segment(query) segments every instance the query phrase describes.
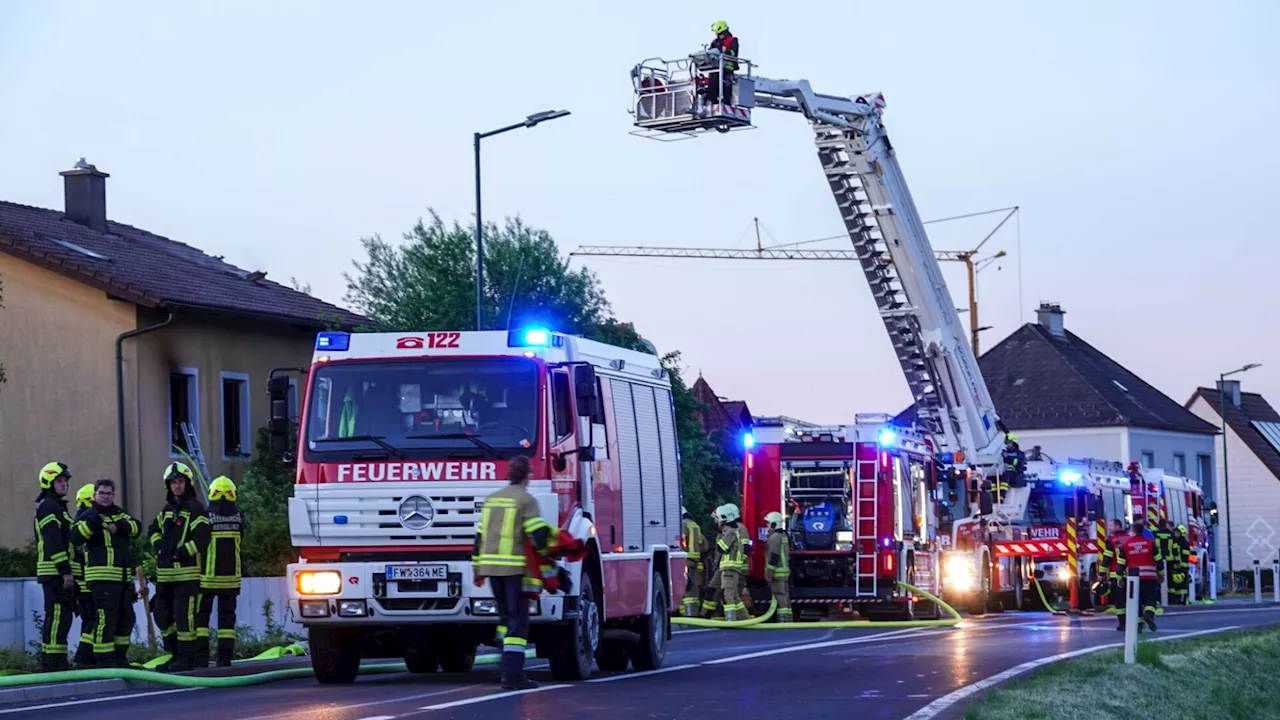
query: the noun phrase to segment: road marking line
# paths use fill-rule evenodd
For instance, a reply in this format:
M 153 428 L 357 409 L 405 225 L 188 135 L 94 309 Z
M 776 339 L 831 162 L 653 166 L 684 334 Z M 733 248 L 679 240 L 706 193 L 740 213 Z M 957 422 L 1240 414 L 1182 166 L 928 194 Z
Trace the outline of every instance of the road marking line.
M 661 674 L 675 671 L 700 667 L 700 663 L 689 664 L 659 669 L 650 671 L 636 672 L 626 674 L 622 674 L 588 680 L 587 683 L 598 683 L 637 678 Z
M 420 710 L 438 710 L 451 708 L 527 694 L 572 687 L 568 684 L 559 684 L 555 685 L 548 685 L 526 690 L 505 691 L 451 702 L 421 707 Z
M 395 720 L 396 716 L 380 715 L 382 716 L 374 716 L 358 719 L 361 720 Z
M 165 695 L 200 690 L 206 688 L 179 688 L 174 689 L 108 696 L 104 697 L 92 698 L 39 705 L 5 709 L 0 710 L 0 714 L 7 714 L 88 704 L 118 700 L 124 700 L 143 697 Z
M 772 649 L 764 651 L 733 656 L 703 662 L 702 665 L 714 665 L 787 653 L 807 650 L 865 643 L 887 638 L 921 633 L 923 629 L 919 628 L 912 628 L 903 630 L 885 632 L 862 637 L 805 644 Z
M 673 631 L 673 636 L 679 635 L 712 632 L 719 630 L 719 628 L 698 628 L 700 629 L 678 630 Z
M 903 719 L 906 720 L 930 720 L 957 703 L 983 690 L 1004 681 L 1048 664 L 1108 649 L 1122 648 L 1124 643 L 1109 643 L 1042 658 L 1026 662 L 961 688 L 941 697 Z M 1183 634 L 1154 638 L 1154 641 L 1172 640 L 1226 631 L 1239 628 L 1239 626 L 1227 626 L 1219 628 L 1191 632 Z
M 464 685 L 453 688 L 426 693 L 396 697 L 392 699 L 364 702 L 345 705 L 327 706 L 326 712 L 350 711 L 356 709 L 394 703 L 410 702 L 459 692 L 472 689 L 475 685 Z M 294 712 L 275 713 L 244 718 L 239 720 L 279 720 L 283 718 L 302 717 L 313 717 L 316 711 L 312 709 Z

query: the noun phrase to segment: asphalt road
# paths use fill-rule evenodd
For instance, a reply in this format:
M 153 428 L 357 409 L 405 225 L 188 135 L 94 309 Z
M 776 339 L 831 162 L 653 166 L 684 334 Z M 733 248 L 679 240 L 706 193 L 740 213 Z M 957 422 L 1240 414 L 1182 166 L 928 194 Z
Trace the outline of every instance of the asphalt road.
M 321 686 L 309 679 L 230 690 L 172 689 L 0 708 L 0 718 L 184 718 L 375 720 L 419 718 L 562 720 L 566 718 L 741 720 L 756 718 L 811 720 L 824 717 L 895 720 L 957 717 L 972 686 L 1028 662 L 1078 650 L 1121 642 L 1114 616 L 1069 618 L 1040 613 L 1012 613 L 967 621 L 960 627 L 899 630 L 678 631 L 669 647 L 665 668 L 653 673 L 600 674 L 587 683 L 563 684 L 553 682 L 542 661 L 530 660 L 529 672 L 543 687 L 529 693 L 504 693 L 497 685 L 496 669 L 482 669 L 466 675 L 373 675 L 348 686 Z M 1159 638 L 1232 628 L 1280 624 L 1280 608 L 1220 608 L 1171 613 L 1159 618 Z

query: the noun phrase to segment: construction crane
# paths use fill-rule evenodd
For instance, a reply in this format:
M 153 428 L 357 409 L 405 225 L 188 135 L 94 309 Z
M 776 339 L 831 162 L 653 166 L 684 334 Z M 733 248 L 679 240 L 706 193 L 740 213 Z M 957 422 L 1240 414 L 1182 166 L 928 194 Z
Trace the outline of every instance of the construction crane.
M 644 257 L 698 259 L 795 260 L 833 260 L 848 261 L 859 260 L 856 251 L 831 249 L 801 250 L 784 245 L 765 247 L 761 242 L 758 218 L 753 218 L 756 240 L 756 249 L 622 246 L 581 246 L 569 256 Z M 967 271 L 970 338 L 975 357 L 981 355 L 979 333 L 989 328 L 980 325 L 975 275 L 990 263 L 1007 255 L 1003 249 L 988 257 L 977 258 L 979 250 L 1020 208 L 1014 207 L 927 221 L 923 224 L 968 218 L 995 212 L 1007 212 L 1003 220 L 972 250 L 934 250 L 936 260 L 964 263 Z M 791 246 L 834 239 L 829 237 L 790 244 Z

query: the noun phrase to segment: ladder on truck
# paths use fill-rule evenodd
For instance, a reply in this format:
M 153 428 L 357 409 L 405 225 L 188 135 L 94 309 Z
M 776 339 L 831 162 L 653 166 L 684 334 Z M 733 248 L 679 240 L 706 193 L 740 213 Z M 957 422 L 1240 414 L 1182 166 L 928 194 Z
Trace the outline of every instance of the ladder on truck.
M 750 110 L 764 108 L 802 113 L 811 122 L 819 159 L 916 405 L 918 423 L 931 438 L 943 462 L 966 465 L 984 473 L 998 466 L 1004 431 L 974 356 L 881 119 L 885 97 L 878 93 L 851 98 L 816 94 L 807 80 L 776 80 L 755 76 L 751 62 L 737 59 L 746 72 L 736 77 L 733 99 L 742 112 L 718 107 L 705 118 L 685 110 L 689 103 L 671 101 L 661 93 L 689 93 L 696 84 L 698 64 L 693 57 L 676 60 L 650 59 L 631 70 L 637 98 L 633 113 L 636 127 L 650 136 L 688 136 L 750 125 Z M 741 118 L 737 123 L 727 123 L 726 116 Z
M 200 479 L 197 483 L 197 489 L 202 496 L 205 492 L 204 484 L 210 480 L 209 471 L 201 448 L 198 434 L 190 422 L 184 421 L 179 424 L 186 443 L 188 453 L 194 461 L 200 474 Z
M 878 520 L 879 514 L 878 482 L 875 470 L 876 460 L 857 460 L 855 487 L 856 519 L 855 545 L 856 551 L 855 597 L 877 597 L 878 569 L 878 553 L 882 551 L 880 547 Z M 862 470 L 866 464 L 872 465 L 872 472 L 867 473 Z M 873 549 L 870 553 L 865 553 L 861 550 L 868 545 Z

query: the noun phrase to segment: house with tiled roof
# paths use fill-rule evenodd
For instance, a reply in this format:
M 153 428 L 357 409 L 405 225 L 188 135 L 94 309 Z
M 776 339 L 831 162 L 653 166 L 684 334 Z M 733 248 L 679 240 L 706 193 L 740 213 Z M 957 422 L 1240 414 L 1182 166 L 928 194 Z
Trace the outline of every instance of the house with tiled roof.
M 1037 310 L 1037 322 L 1024 325 L 982 355 L 978 363 L 997 411 L 1005 425 L 1013 431 L 1024 451 L 1037 446 L 1054 459 L 1091 458 L 1124 462 L 1139 461 L 1144 467 L 1162 469 L 1169 473 L 1198 479 L 1207 487 L 1212 481 L 1216 428 L 1066 328 L 1061 306 L 1043 302 Z M 915 414 L 911 408 L 894 419 L 898 424 L 910 425 Z
M 1280 547 L 1280 413 L 1258 393 L 1241 392 L 1240 381 L 1220 380 L 1216 388 L 1198 387 L 1185 406 L 1205 421 L 1221 426 L 1225 417 L 1226 434 L 1225 471 L 1224 453 L 1218 452 L 1213 493 L 1218 500 L 1219 525 L 1218 568 L 1228 569 L 1225 535 L 1226 523 L 1231 525 L 1231 560 L 1236 571 L 1250 571 L 1255 558 L 1268 567 Z M 1227 484 L 1230 488 L 1229 502 L 1225 502 Z
M 740 444 L 743 434 L 750 430 L 753 424 L 752 416 L 745 401 L 731 401 L 717 395 L 701 374 L 690 389 L 700 405 L 697 415 L 700 424 L 711 439 L 723 443 L 726 448 L 733 450 L 740 449 Z
M 183 243 L 108 218 L 105 174 L 82 160 L 63 174 L 64 208 L 50 209 L 0 201 L 0 278 L 3 306 L 0 310 L 0 361 L 8 378 L 0 390 L 0 486 L 17 498 L 33 496 L 38 469 L 51 459 L 66 463 L 74 473 L 73 488 L 102 476 L 117 479 L 117 495 L 132 513 L 150 517 L 163 505 L 162 469 L 188 448 L 184 423 L 197 439 L 210 474 L 239 478 L 269 412 L 265 386 L 271 369 L 309 366 L 316 331 L 329 327 L 354 328 L 368 323 L 363 317 L 240 268 Z M 29 539 L 29 506 L 15 502 L 0 508 L 0 544 L 13 546 Z

